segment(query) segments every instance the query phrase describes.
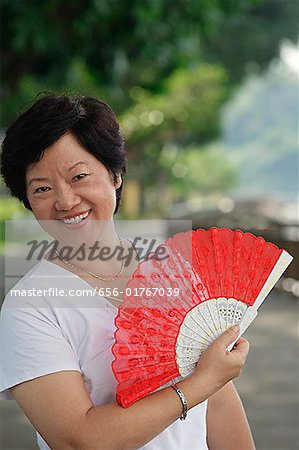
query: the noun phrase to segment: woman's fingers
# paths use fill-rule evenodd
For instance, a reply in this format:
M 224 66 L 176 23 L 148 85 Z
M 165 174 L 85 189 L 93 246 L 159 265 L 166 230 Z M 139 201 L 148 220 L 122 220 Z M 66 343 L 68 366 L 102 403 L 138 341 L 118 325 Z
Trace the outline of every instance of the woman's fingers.
M 235 341 L 238 336 L 238 334 L 240 330 L 240 326 L 237 324 L 229 328 L 219 336 L 217 340 L 218 344 L 225 346 L 225 348 L 226 348 Z
M 240 375 L 249 351 L 249 342 L 242 337 L 238 338 L 240 331 L 239 325 L 234 326 L 229 328 L 216 339 L 203 353 L 197 365 L 197 371 L 202 375 L 207 374 L 206 376 L 213 382 L 214 386 L 222 386 L 228 381 Z M 235 342 L 233 349 L 227 352 L 227 348 Z
M 249 343 L 245 338 L 242 337 L 241 336 L 235 344 L 233 349 L 232 350 L 233 353 L 239 353 L 243 355 L 245 357 L 247 356 L 250 348 L 250 344 Z

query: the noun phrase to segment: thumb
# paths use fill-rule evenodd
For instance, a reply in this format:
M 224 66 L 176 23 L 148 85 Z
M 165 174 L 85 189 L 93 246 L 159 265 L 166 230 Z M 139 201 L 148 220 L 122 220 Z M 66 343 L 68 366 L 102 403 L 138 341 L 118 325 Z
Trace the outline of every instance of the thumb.
M 236 340 L 239 334 L 240 330 L 240 325 L 238 324 L 236 324 L 226 330 L 220 337 L 221 340 L 224 345 L 228 346 L 228 345 Z

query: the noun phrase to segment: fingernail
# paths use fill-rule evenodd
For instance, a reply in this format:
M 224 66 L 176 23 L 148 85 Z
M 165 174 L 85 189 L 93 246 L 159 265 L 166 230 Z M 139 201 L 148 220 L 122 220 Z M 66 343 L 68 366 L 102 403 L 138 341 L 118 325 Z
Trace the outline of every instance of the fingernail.
M 239 324 L 235 324 L 235 325 L 231 327 L 232 331 L 236 333 L 238 333 L 240 330 L 240 325 Z

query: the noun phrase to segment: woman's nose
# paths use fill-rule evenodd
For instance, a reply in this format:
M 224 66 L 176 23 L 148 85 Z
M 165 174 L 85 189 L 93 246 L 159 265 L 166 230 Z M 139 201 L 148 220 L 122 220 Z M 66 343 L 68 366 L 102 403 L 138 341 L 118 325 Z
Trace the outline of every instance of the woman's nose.
M 74 193 L 71 186 L 66 186 L 64 187 L 59 189 L 56 194 L 55 207 L 58 210 L 70 210 L 75 206 L 79 205 L 81 200 L 79 196 Z

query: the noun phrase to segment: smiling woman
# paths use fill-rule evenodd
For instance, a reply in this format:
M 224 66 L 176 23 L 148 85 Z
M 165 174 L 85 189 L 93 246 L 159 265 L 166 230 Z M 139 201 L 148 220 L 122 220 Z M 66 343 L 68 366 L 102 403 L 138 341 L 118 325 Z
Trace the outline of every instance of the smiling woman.
M 2 161 L 1 162 L 4 179 L 12 194 L 21 200 L 28 209 L 32 209 L 26 195 L 26 172 L 43 157 L 44 151 L 49 148 L 67 134 L 71 135 L 70 139 L 101 162 L 106 168 L 116 183 L 119 177 L 122 178 L 126 171 L 126 156 L 124 148 L 124 142 L 114 114 L 109 106 L 96 98 L 79 96 L 75 97 L 49 95 L 39 99 L 33 106 L 26 111 L 8 128 L 3 145 Z M 60 154 L 57 153 L 57 164 L 65 159 L 68 159 L 69 154 L 68 141 L 60 146 Z M 115 213 L 119 208 L 122 189 L 122 184 L 116 190 L 116 202 Z M 43 178 L 41 174 L 37 174 L 38 182 Z M 70 162 L 68 169 L 75 169 Z
M 111 220 L 116 208 L 116 190 L 121 187 L 122 181 L 120 174 L 116 175 L 116 182 L 102 162 L 86 150 L 71 133 L 67 133 L 48 148 L 42 159 L 29 166 L 26 172 L 26 195 L 32 211 L 38 220 L 48 219 L 60 220 L 72 227 L 81 224 L 86 223 L 86 219 Z
M 123 291 L 137 264 L 136 258 L 132 258 L 132 243 L 117 234 L 113 218 L 119 207 L 126 165 L 124 145 L 117 121 L 110 107 L 98 99 L 80 96 L 74 97 L 49 95 L 38 100 L 9 127 L 3 143 L 1 169 L 3 177 L 13 196 L 17 197 L 32 212 L 36 219 L 55 239 L 55 245 L 16 285 L 6 296 L 1 313 L 0 366 L 0 397 L 16 400 L 35 428 L 40 449 L 81 449 L 106 450 L 110 449 L 179 450 L 233 449 L 252 450 L 254 446 L 240 399 L 230 381 L 241 373 L 248 351 L 248 342 L 241 337 L 229 355 L 225 349 L 235 340 L 238 330 L 229 329 L 212 344 L 202 357 L 194 373 L 187 378 L 177 381 L 175 388 L 165 386 L 126 409 L 117 404 L 115 396 L 116 382 L 111 368 L 115 326 L 114 322 L 121 299 L 114 293 Z M 92 249 L 107 248 L 111 257 L 92 258 L 82 257 L 82 247 Z M 88 299 L 70 294 L 90 290 L 91 286 L 98 294 Z M 29 294 L 38 289 L 44 295 L 37 297 Z M 67 258 L 64 251 L 71 248 L 73 256 Z M 13 296 L 12 290 L 28 295 Z M 59 292 L 70 293 L 60 297 Z

